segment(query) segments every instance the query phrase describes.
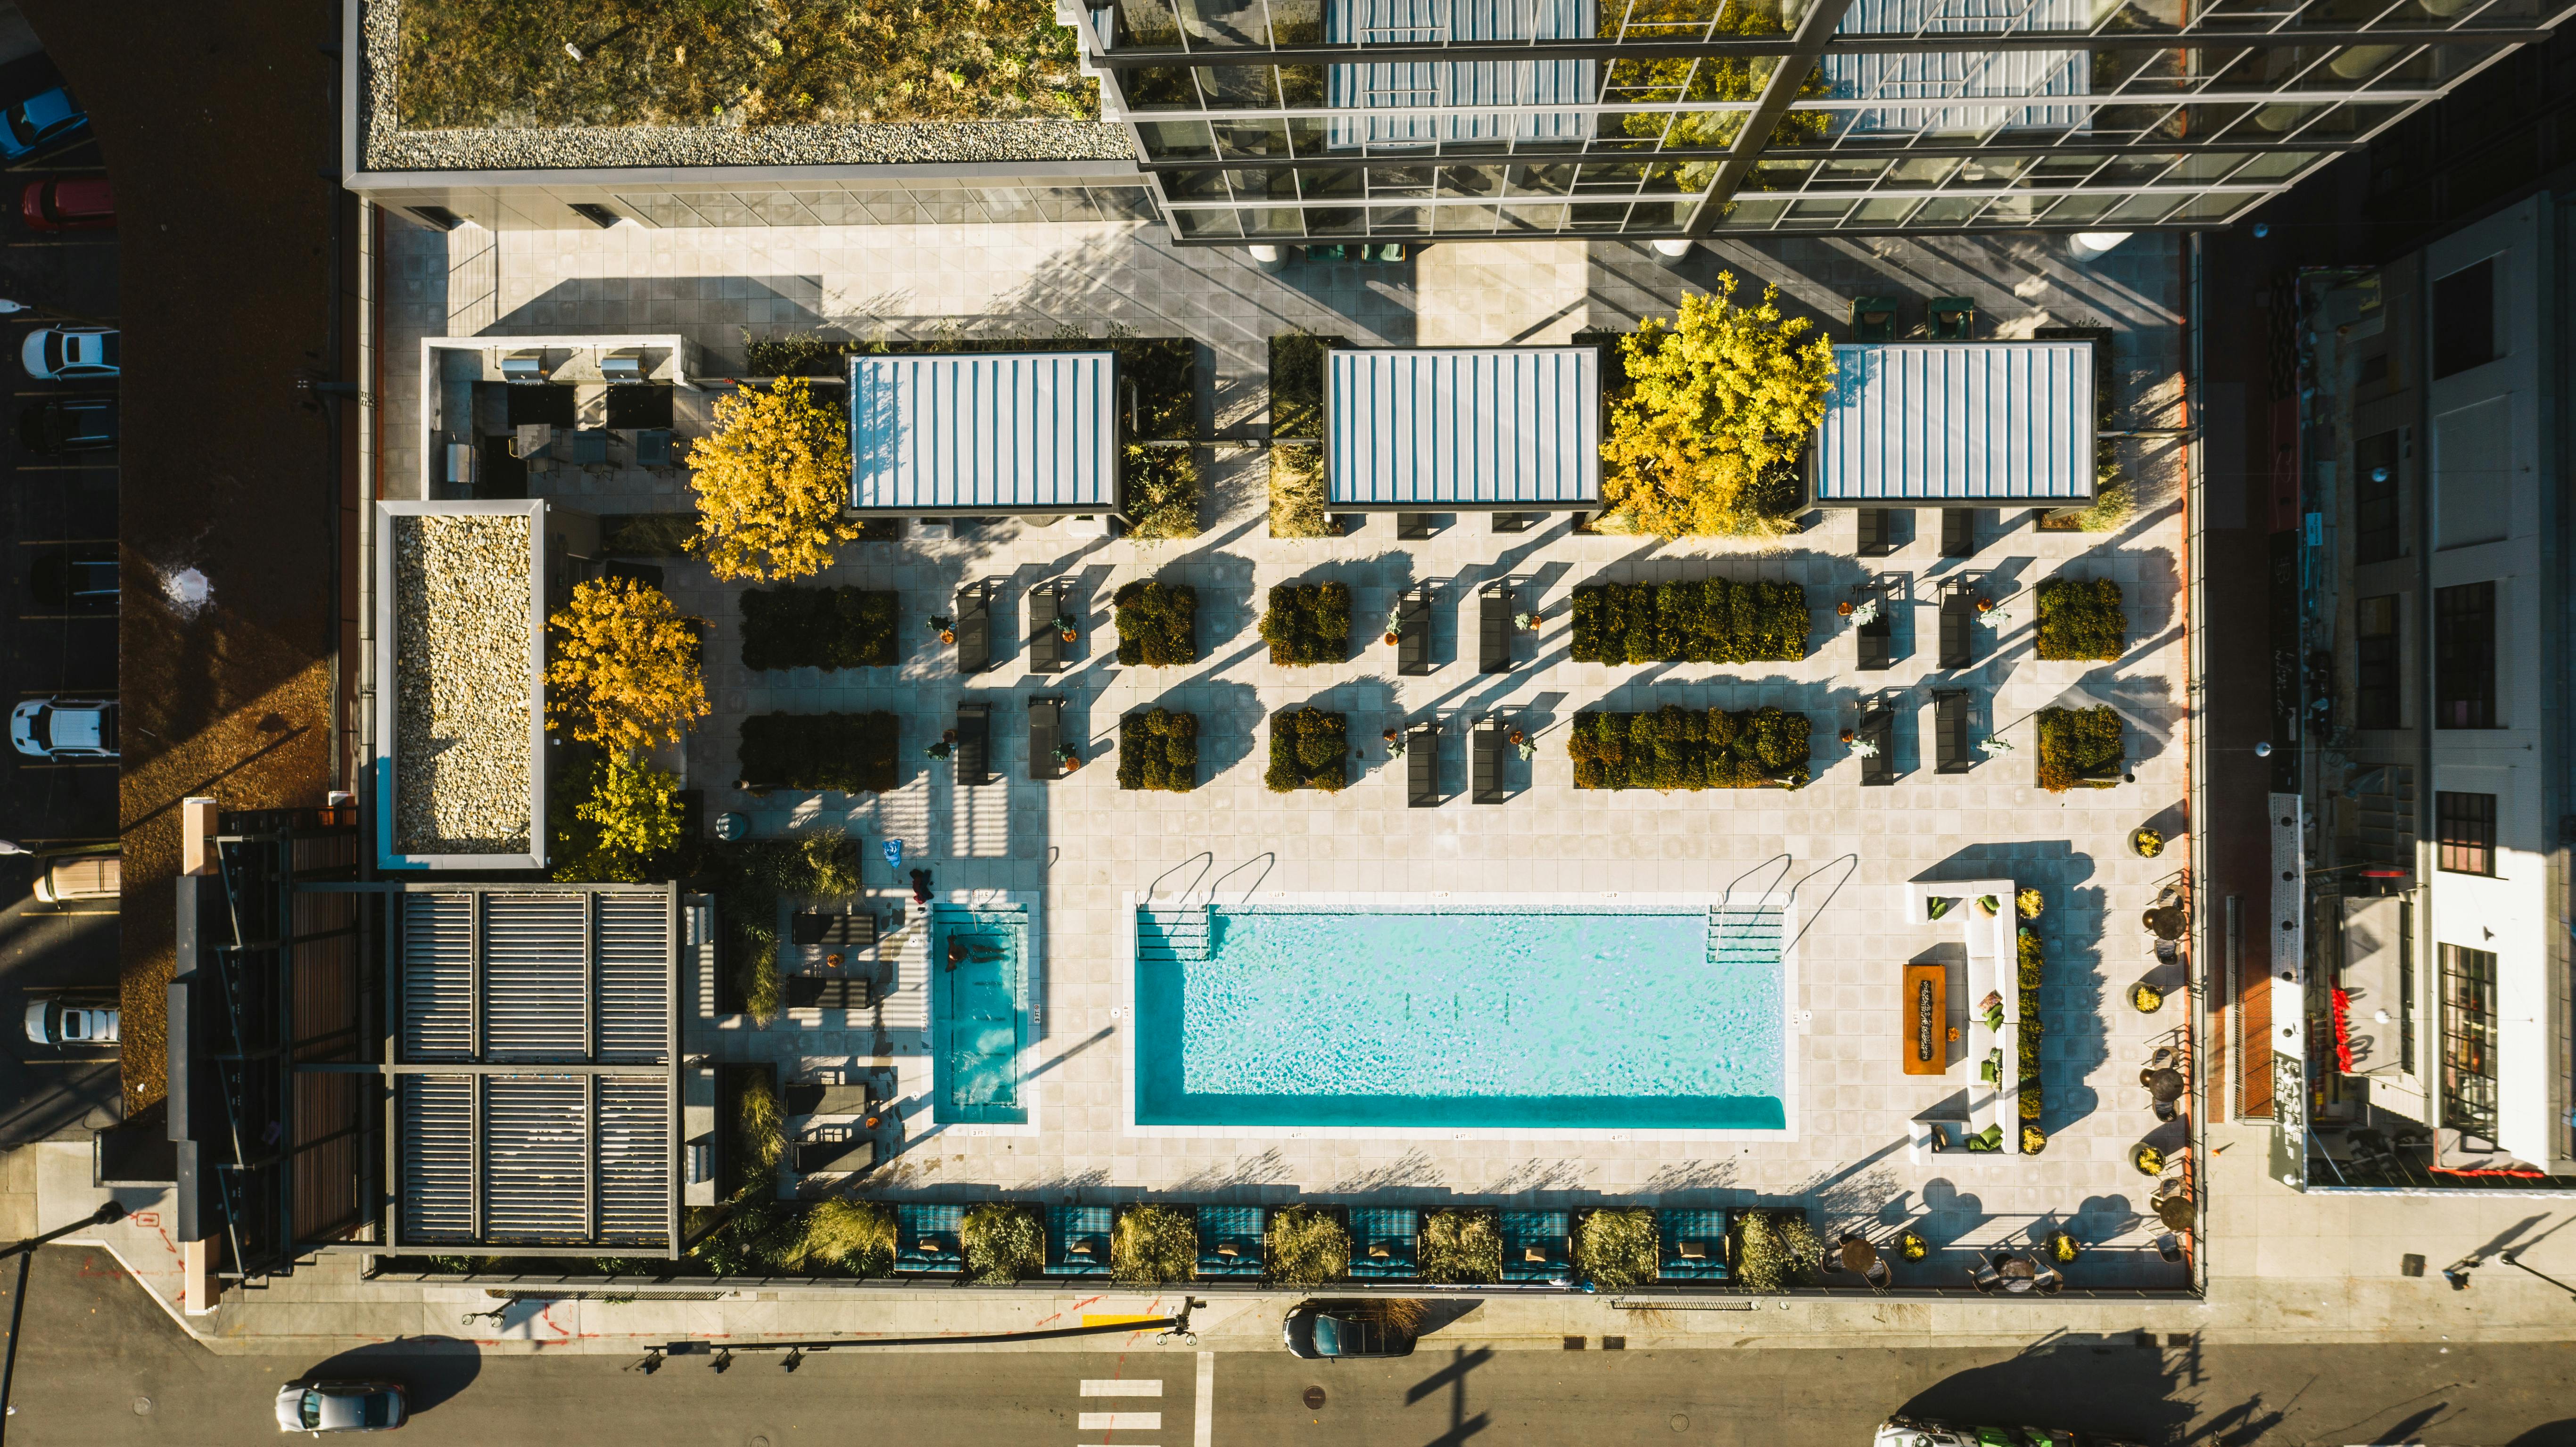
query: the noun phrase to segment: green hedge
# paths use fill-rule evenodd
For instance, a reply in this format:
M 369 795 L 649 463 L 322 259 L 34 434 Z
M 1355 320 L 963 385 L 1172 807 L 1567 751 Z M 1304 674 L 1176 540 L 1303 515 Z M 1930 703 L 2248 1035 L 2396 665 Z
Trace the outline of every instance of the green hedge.
M 2037 585 L 2037 656 L 2044 660 L 2115 661 L 2125 652 L 2126 621 L 2119 584 L 2107 579 L 2052 578 Z
M 1350 345 L 1345 337 L 1292 333 L 1270 337 L 1268 348 L 1272 438 L 1321 439 L 1324 425 L 1325 359 L 1329 349 Z
M 1201 476 L 1196 447 L 1150 447 L 1130 445 L 1124 449 L 1122 505 L 1133 526 L 1127 536 L 1137 540 L 1171 540 L 1193 538 L 1200 534 Z
M 1318 584 L 1279 584 L 1270 589 L 1268 608 L 1260 624 L 1260 635 L 1269 646 L 1271 663 L 1293 666 L 1346 662 L 1351 631 L 1351 595 L 1347 586 L 1337 581 Z
M 1275 713 L 1270 718 L 1270 755 L 1265 781 L 1270 791 L 1284 793 L 1306 788 L 1335 793 L 1348 783 L 1346 715 L 1309 708 Z
M 1796 788 L 1808 781 L 1812 722 L 1807 716 L 1768 706 L 1743 712 L 1670 706 L 1650 713 L 1580 712 L 1569 741 L 1576 787 L 1588 789 L 1686 789 L 1754 787 L 1777 783 Z
M 1195 627 L 1195 590 L 1188 585 L 1168 585 L 1150 579 L 1126 583 L 1114 596 L 1116 626 L 1119 637 L 1117 659 L 1121 665 L 1178 666 L 1194 663 L 1199 659 Z
M 853 587 L 784 587 L 745 590 L 742 595 L 742 666 L 755 671 L 807 667 L 826 669 L 892 666 L 900 662 L 896 636 L 898 594 L 888 591 L 868 591 Z
M 1194 714 L 1157 708 L 1144 713 L 1125 715 L 1120 724 L 1117 778 L 1120 789 L 1185 792 L 1196 788 L 1198 769 L 1198 722 Z
M 2037 785 L 2050 792 L 2065 792 L 2118 767 L 2124 758 L 2122 726 L 2118 713 L 2105 705 L 2082 709 L 2043 708 L 2037 718 L 2039 744 L 2036 777 Z
M 1806 658 L 1812 621 L 1802 586 L 1778 582 L 1739 583 L 1715 580 L 1653 584 L 1598 584 L 1574 589 L 1571 612 L 1571 656 L 1574 661 L 1616 664 L 1796 661 Z
M 2017 943 L 2018 982 L 2020 1017 L 2016 1027 L 2019 1118 L 2027 1122 L 2038 1122 L 2042 1113 L 2041 1045 L 2044 1032 L 2040 1010 L 2039 989 L 2044 979 L 2044 959 L 2038 935 L 2026 927 L 2019 931 Z
M 892 712 L 805 714 L 771 713 L 744 717 L 738 749 L 739 788 L 761 791 L 773 789 L 883 793 L 898 785 L 897 755 L 898 719 Z

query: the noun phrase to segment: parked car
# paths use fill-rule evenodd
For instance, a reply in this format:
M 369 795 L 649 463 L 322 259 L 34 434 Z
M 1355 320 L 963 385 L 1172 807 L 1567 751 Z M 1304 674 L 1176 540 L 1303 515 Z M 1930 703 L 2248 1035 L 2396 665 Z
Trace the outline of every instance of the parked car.
M 1877 1428 L 1872 1447 L 2138 1447 L 2125 1440 L 2055 1428 L 1957 1425 L 1893 1415 Z
M 30 332 L 22 346 L 22 363 L 30 376 L 39 380 L 54 380 L 119 376 L 119 331 L 101 326 L 40 327 Z
M 276 1417 L 281 1432 L 333 1433 L 390 1430 L 401 1427 L 407 1419 L 407 1406 L 403 1387 L 389 1382 L 314 1382 L 305 1384 L 290 1383 L 281 1387 L 276 1398 Z
M 15 160 L 85 129 L 89 119 L 66 88 L 57 86 L 0 111 L 0 158 Z
M 1410 1356 L 1415 1344 L 1414 1334 L 1389 1320 L 1384 1302 L 1319 1300 L 1300 1303 L 1287 1314 L 1284 1326 L 1284 1343 L 1293 1355 L 1307 1359 L 1382 1358 Z
M 77 899 L 118 898 L 121 893 L 121 854 L 115 852 L 47 856 L 34 886 L 35 897 L 42 903 L 60 903 Z
M 10 741 L 20 754 L 42 758 L 117 758 L 117 703 L 113 700 L 86 700 L 55 697 L 23 700 L 13 709 L 10 721 Z
M 28 1039 L 35 1044 L 58 1046 L 103 1046 L 121 1042 L 121 1011 L 103 1004 L 56 998 L 31 1000 L 26 1009 L 25 1028 Z
M 41 231 L 113 229 L 116 223 L 111 182 L 98 178 L 57 178 L 29 183 L 22 192 L 21 216 L 30 229 Z
M 114 449 L 119 439 L 119 416 L 117 398 L 101 396 L 52 398 L 22 409 L 19 425 L 19 440 L 29 451 L 48 456 L 69 453 Z

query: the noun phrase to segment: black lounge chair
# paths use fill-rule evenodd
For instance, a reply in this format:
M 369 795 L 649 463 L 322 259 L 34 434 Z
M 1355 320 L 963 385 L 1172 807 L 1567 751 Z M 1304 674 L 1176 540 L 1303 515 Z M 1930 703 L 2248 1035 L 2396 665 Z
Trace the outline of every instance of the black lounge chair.
M 1976 313 L 1973 299 L 1957 296 L 1932 297 L 1927 307 L 1933 337 L 1937 340 L 1966 340 L 1970 338 Z
M 1863 557 L 1885 557 L 1896 551 L 1892 538 L 1892 509 L 1863 506 L 1858 509 L 1859 555 Z
M 990 783 L 992 778 L 989 765 L 989 703 L 959 704 L 955 727 L 958 736 L 953 752 L 957 782 L 962 785 L 974 786 Z
M 872 981 L 865 977 L 821 976 L 792 974 L 785 977 L 786 1003 L 791 1008 L 806 1009 L 866 1010 L 874 1004 Z
M 781 1089 L 783 1113 L 788 1116 L 811 1115 L 862 1117 L 873 1113 L 879 1101 L 870 1083 L 863 1081 L 855 1083 L 790 1083 Z
M 1939 666 L 1945 669 L 1963 669 L 1973 666 L 1973 631 L 1975 615 L 1975 595 L 1965 580 L 1955 580 L 1942 593 L 1939 610 Z
M 1066 772 L 1057 755 L 1062 736 L 1063 699 L 1033 696 L 1029 701 L 1029 776 L 1033 781 L 1046 782 L 1062 778 Z
M 1438 766 L 1440 729 L 1436 721 L 1427 720 L 1409 727 L 1406 734 L 1407 752 L 1408 807 L 1436 807 L 1442 802 L 1438 785 Z
M 1028 666 L 1032 673 L 1051 674 L 1061 671 L 1065 664 L 1064 643 L 1057 620 L 1069 611 L 1067 604 L 1073 585 L 1069 580 L 1057 580 L 1031 588 L 1027 596 L 1028 634 Z
M 991 607 L 996 588 L 990 581 L 970 585 L 958 594 L 954 624 L 958 673 L 972 676 L 984 671 L 991 666 Z
M 1876 584 L 1858 591 L 1858 602 L 1864 605 L 1875 602 L 1875 616 L 1855 628 L 1858 653 L 1857 668 L 1863 671 L 1884 671 L 1892 667 L 1892 642 L 1893 600 L 1887 589 Z
M 794 1168 L 799 1177 L 852 1174 L 872 1169 L 876 1160 L 876 1143 L 872 1137 L 865 1138 L 798 1142 Z
M 1471 732 L 1471 801 L 1476 804 L 1501 804 L 1508 798 L 1503 781 L 1503 760 L 1508 746 L 1506 728 L 1500 720 L 1489 717 L 1478 722 Z
M 1894 766 L 1895 712 L 1884 700 L 1874 699 L 1865 704 L 1855 735 L 1856 741 L 1870 744 L 1876 752 L 1863 757 L 1861 782 L 1865 786 L 1892 786 L 1897 780 Z
M 800 911 L 791 916 L 791 944 L 800 950 L 814 949 L 818 956 L 836 952 L 844 954 L 873 946 L 880 930 L 877 918 L 872 910 L 862 909 L 855 911 Z
M 1396 520 L 1396 535 L 1401 540 L 1416 540 L 1427 539 L 1433 536 L 1432 515 L 1427 513 L 1398 513 Z
M 1415 676 L 1428 675 L 1434 671 L 1428 646 L 1432 618 L 1431 587 L 1425 582 L 1405 591 L 1399 598 L 1399 617 L 1398 671 L 1400 675 Z
M 1512 670 L 1511 647 L 1513 591 L 1509 582 L 1498 581 L 1485 584 L 1479 591 L 1479 649 L 1480 671 L 1486 673 L 1507 673 Z
M 1935 692 L 1936 772 L 1943 774 L 1968 773 L 1975 765 L 1974 751 L 1969 739 L 1970 713 L 1970 696 L 1965 690 L 1940 690 Z
M 1974 508 L 1954 508 L 1942 509 L 1942 529 L 1941 556 L 1951 558 L 1970 557 L 1976 553 Z

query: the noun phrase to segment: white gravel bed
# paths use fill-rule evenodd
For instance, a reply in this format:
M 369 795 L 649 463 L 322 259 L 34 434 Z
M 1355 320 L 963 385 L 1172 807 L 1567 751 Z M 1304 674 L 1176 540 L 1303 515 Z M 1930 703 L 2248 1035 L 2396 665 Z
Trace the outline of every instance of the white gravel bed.
M 532 572 L 529 518 L 521 515 L 403 515 L 394 520 L 395 657 L 394 838 L 398 851 L 415 854 L 521 854 L 531 850 L 530 665 L 529 601 Z

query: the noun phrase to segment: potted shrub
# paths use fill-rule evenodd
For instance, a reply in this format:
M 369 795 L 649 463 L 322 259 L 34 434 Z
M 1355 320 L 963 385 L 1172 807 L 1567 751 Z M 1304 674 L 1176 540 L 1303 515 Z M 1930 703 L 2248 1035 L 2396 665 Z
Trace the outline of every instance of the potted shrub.
M 1900 1230 L 1895 1240 L 1895 1248 L 1900 1258 L 1909 1262 L 1919 1262 L 1927 1258 L 1930 1249 L 1928 1241 L 1915 1229 L 1909 1226 Z
M 2165 838 L 2161 831 L 2143 826 L 2132 831 L 2129 842 L 2133 853 L 2139 858 L 2154 858 L 2159 856 L 2165 844 Z
M 1420 1234 L 1420 1269 L 1426 1282 L 1463 1284 L 1499 1281 L 1501 1276 L 1502 1250 L 1497 1216 L 1488 1210 L 1452 1208 L 1433 1211 L 1423 1218 Z
M 2163 992 L 2150 983 L 2142 981 L 2133 986 L 2130 997 L 2133 1007 L 2143 1014 L 2153 1014 L 2159 1011 L 2165 1000 Z
M 1071 614 L 1063 614 L 1056 619 L 1056 627 L 1062 642 L 1069 644 L 1078 642 L 1078 622 Z
M 2044 901 L 2041 892 L 2035 888 L 2026 888 L 2019 891 L 2016 898 L 2018 912 L 2023 919 L 2035 920 L 2043 913 Z
M 968 1208 L 961 1223 L 960 1240 L 967 1275 L 980 1283 L 1008 1285 L 1043 1271 L 1043 1229 L 1036 1211 L 1014 1203 L 984 1202 Z
M 2021 1152 L 2026 1155 L 2037 1155 L 2045 1149 L 2047 1137 L 2038 1127 L 2024 1124 L 2021 1135 Z
M 2133 1166 L 2140 1174 L 2152 1177 L 2161 1176 L 2166 1164 L 2162 1151 L 2153 1145 L 2142 1143 L 2133 1148 L 2130 1159 Z
M 2081 1247 L 2071 1233 L 2061 1229 L 2050 1232 L 2044 1247 L 2049 1260 L 2061 1266 L 2075 1261 L 2080 1253 Z
M 1054 750 L 1055 761 L 1067 772 L 1071 772 L 1079 768 L 1083 761 L 1078 748 L 1071 743 L 1059 743 Z
M 1535 611 L 1522 611 L 1515 616 L 1516 625 L 1526 631 L 1536 632 L 1540 630 L 1542 622 L 1542 615 Z

